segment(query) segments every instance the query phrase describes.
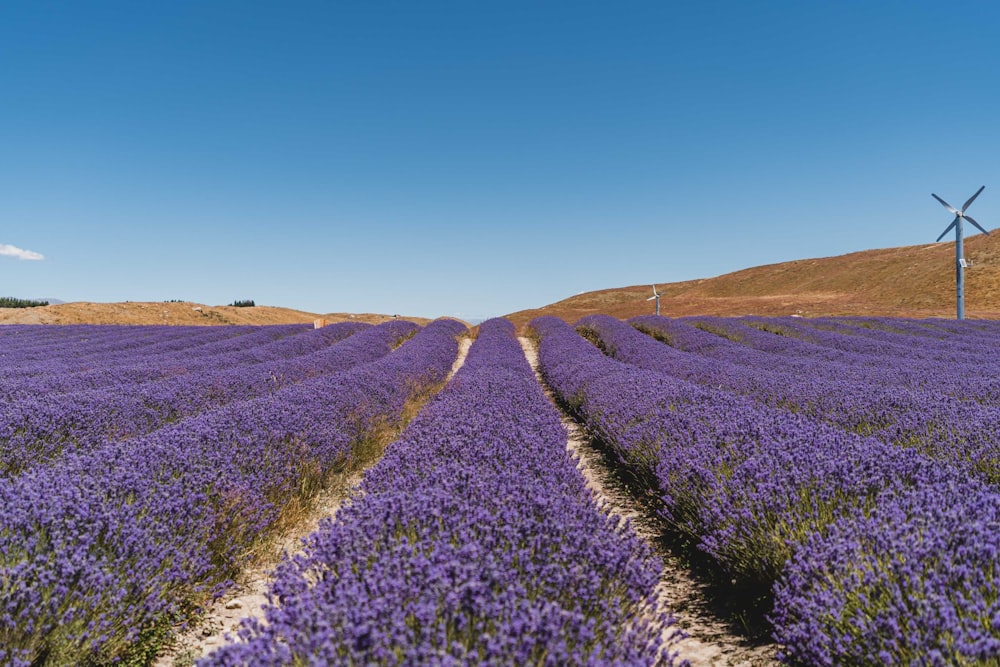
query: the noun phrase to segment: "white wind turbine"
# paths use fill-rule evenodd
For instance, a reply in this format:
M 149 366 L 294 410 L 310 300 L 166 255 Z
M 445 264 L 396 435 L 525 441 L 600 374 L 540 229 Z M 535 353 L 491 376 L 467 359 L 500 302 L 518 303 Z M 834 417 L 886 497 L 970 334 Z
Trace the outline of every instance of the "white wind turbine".
M 964 259 L 963 238 L 963 230 L 962 221 L 966 220 L 988 236 L 988 232 L 973 219 L 965 214 L 966 210 L 986 186 L 981 186 L 979 190 L 966 201 L 961 210 L 956 209 L 932 192 L 933 197 L 947 209 L 956 215 L 954 219 L 936 241 L 940 241 L 954 226 L 956 233 L 956 283 L 957 319 L 964 320 L 964 269 L 968 262 Z
M 653 284 L 653 296 L 646 299 L 648 301 L 655 300 L 655 314 L 658 316 L 660 313 L 660 298 L 661 294 L 657 292 L 656 286 Z

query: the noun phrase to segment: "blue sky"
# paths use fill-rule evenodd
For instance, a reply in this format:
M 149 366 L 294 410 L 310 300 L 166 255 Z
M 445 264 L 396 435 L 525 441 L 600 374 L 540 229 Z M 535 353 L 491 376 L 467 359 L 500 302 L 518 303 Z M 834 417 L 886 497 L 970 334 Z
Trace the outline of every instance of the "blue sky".
M 1000 41 L 1000 5 L 984 2 L 362 2 L 9 2 L 0 4 L 0 295 L 98 301 L 190 300 L 215 305 L 241 299 L 317 312 L 375 312 L 480 318 L 543 305 L 586 290 L 708 277 L 756 265 L 933 241 L 952 219 L 930 196 L 931 191 L 958 206 L 982 184 L 988 187 L 969 211 L 989 230 L 1000 226 Z M 43 255 L 42 260 L 20 259 L 9 247 Z

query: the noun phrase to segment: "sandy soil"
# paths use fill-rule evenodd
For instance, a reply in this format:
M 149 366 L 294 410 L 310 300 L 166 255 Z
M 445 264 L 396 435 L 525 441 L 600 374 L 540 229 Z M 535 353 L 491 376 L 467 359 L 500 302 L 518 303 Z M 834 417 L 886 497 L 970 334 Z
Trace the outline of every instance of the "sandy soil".
M 266 595 L 274 568 L 286 554 L 300 552 L 304 538 L 317 529 L 322 519 L 335 516 L 339 509 L 354 494 L 362 479 L 366 469 L 356 469 L 335 477 L 314 501 L 314 505 L 306 520 L 275 540 L 268 554 L 262 557 L 259 563 L 245 573 L 235 589 L 212 605 L 203 616 L 199 624 L 180 635 L 170 647 L 164 650 L 154 663 L 154 667 L 178 667 L 191 664 L 227 643 L 227 636 L 234 637 L 242 619 L 250 617 L 264 619 L 264 607 L 268 602 Z M 463 364 L 472 342 L 471 338 L 463 337 L 460 341 L 458 354 L 448 377 L 449 381 Z
M 578 465 L 597 501 L 613 515 L 629 521 L 640 537 L 647 541 L 664 563 L 657 594 L 660 605 L 674 614 L 678 627 L 688 635 L 676 646 L 681 660 L 688 660 L 693 667 L 754 667 L 778 664 L 775 655 L 777 648 L 774 644 L 756 645 L 731 630 L 728 624 L 713 613 L 706 595 L 706 588 L 675 555 L 661 547 L 659 539 L 660 529 L 628 492 L 612 470 L 605 465 L 603 454 L 595 448 L 579 424 L 564 414 L 563 423 L 568 432 L 567 447 L 578 461 Z M 519 341 L 540 382 L 551 400 L 553 396 L 543 381 L 538 370 L 537 350 L 530 339 L 521 336 Z

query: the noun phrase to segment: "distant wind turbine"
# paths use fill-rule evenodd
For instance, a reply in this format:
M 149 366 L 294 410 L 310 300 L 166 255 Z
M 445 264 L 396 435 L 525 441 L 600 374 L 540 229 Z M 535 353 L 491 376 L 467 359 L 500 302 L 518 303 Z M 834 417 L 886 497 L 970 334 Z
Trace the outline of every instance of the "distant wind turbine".
M 965 219 L 988 236 L 988 232 L 973 219 L 965 214 L 966 210 L 984 189 L 985 184 L 965 202 L 961 210 L 957 210 L 932 192 L 932 196 L 947 209 L 955 214 L 955 218 L 938 238 L 937 243 L 954 227 L 956 231 L 956 284 L 957 320 L 964 320 L 964 269 L 968 263 L 964 260 L 963 239 L 963 228 L 962 223 Z
M 660 313 L 660 298 L 661 294 L 657 292 L 656 286 L 653 284 L 653 296 L 646 299 L 648 301 L 655 300 L 655 314 L 658 316 Z

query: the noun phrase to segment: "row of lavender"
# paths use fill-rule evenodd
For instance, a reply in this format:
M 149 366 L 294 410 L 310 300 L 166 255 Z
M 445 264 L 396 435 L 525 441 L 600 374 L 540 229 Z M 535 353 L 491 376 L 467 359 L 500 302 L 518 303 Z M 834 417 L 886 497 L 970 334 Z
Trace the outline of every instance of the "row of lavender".
M 756 326 L 775 327 L 775 333 L 795 336 L 849 354 L 886 357 L 901 356 L 912 362 L 974 368 L 977 360 L 984 360 L 995 369 L 997 365 L 995 350 L 1000 341 L 1000 324 L 988 321 L 901 320 L 894 318 L 864 318 L 850 317 L 809 319 L 795 318 L 742 318 Z
M 969 322 L 944 326 L 940 320 L 915 320 L 907 321 L 867 318 L 815 319 L 746 317 L 729 319 L 705 317 L 674 320 L 683 331 L 689 325 L 712 332 L 759 351 L 777 353 L 794 365 L 804 363 L 833 363 L 857 379 L 871 379 L 888 386 L 927 390 L 961 399 L 996 405 L 1000 396 L 1000 357 L 996 353 L 1000 340 L 1000 327 L 992 322 Z M 655 324 L 664 320 L 638 317 L 637 321 Z
M 1000 370 L 1000 358 L 995 354 L 1000 337 L 970 326 L 963 333 L 940 331 L 933 323 L 922 326 L 912 323 L 906 330 L 897 324 L 873 320 L 841 321 L 829 320 L 801 321 L 795 318 L 720 318 L 704 317 L 672 319 L 645 316 L 633 319 L 633 324 L 659 336 L 677 348 L 721 361 L 776 371 L 806 373 L 821 365 L 856 383 L 869 381 L 879 386 L 910 390 L 923 390 L 965 401 L 972 400 L 987 404 L 994 402 L 998 394 L 997 374 Z M 781 359 L 782 368 L 777 367 L 775 355 Z
M 873 329 L 841 323 L 802 323 L 792 319 L 736 318 L 696 318 L 685 321 L 643 316 L 632 321 L 635 326 L 669 343 L 656 363 L 669 368 L 672 375 L 750 397 L 771 406 L 793 410 L 859 434 L 871 435 L 891 444 L 912 447 L 932 457 L 960 465 L 987 482 L 1000 484 L 1000 444 L 994 435 L 1000 431 L 1000 345 L 996 326 L 970 323 L 962 333 L 950 333 L 934 354 L 923 350 L 928 336 L 890 332 L 883 329 Z M 948 341 L 958 339 L 953 350 L 948 350 Z M 837 332 L 817 327 L 837 325 Z M 985 344 L 972 344 L 980 334 Z
M 730 577 L 774 588 L 772 620 L 787 661 L 813 665 L 852 664 L 950 664 L 998 658 L 1000 649 L 1000 496 L 992 487 L 961 474 L 958 469 L 873 438 L 853 433 L 804 414 L 770 407 L 716 386 L 725 382 L 716 365 L 704 363 L 714 386 L 687 381 L 698 376 L 698 364 L 713 359 L 681 354 L 611 318 L 597 317 L 581 321 L 582 332 L 628 364 L 608 357 L 563 322 L 550 318 L 536 319 L 531 326 L 540 338 L 541 365 L 546 379 L 595 434 L 615 450 L 623 463 L 654 481 L 667 521 L 686 535 Z
M 598 509 L 565 445 L 566 435 L 555 409 L 544 396 L 506 320 L 485 321 L 462 369 L 366 475 L 359 495 L 308 539 L 304 553 L 279 566 L 265 621 L 245 621 L 240 641 L 203 660 L 202 665 L 350 664 L 519 665 L 645 665 L 670 663 L 671 618 L 656 610 L 653 592 L 660 565 L 626 524 L 619 524 Z
M 364 360 L 356 355 L 368 353 L 368 361 L 386 353 L 396 334 L 412 334 L 418 327 L 408 322 L 385 331 L 385 344 L 355 349 L 347 356 L 334 344 L 371 325 L 345 323 L 314 330 L 296 325 L 243 329 L 227 337 L 208 336 L 198 331 L 191 332 L 202 343 L 186 346 L 169 327 L 140 327 L 147 334 L 163 336 L 167 341 L 142 346 L 132 354 L 87 355 L 93 369 L 74 373 L 40 372 L 4 383 L 7 401 L 0 415 L 0 474 L 12 475 L 51 461 L 69 451 L 87 451 L 108 442 L 147 434 L 171 422 L 238 401 L 263 396 L 308 378 L 345 369 Z M 100 330 L 91 326 L 88 338 L 100 340 Z
M 94 325 L 71 325 L 42 329 L 33 325 L 9 325 L 0 332 L 4 359 L 16 359 L 22 373 L 43 368 L 70 371 L 77 369 L 95 355 L 103 357 L 114 354 L 126 357 L 143 348 L 154 350 L 168 348 L 181 349 L 238 336 L 258 329 L 258 327 L 177 327 Z
M 63 334 L 70 341 L 64 354 L 53 354 L 42 360 L 32 359 L 39 351 L 34 348 L 17 349 L 13 343 L 18 337 L 5 330 L 0 331 L 0 345 L 5 363 L 2 373 L 3 387 L 0 400 L 12 401 L 42 393 L 55 394 L 138 384 L 160 379 L 226 367 L 241 366 L 288 358 L 324 347 L 366 326 L 359 324 L 339 324 L 316 330 L 299 325 L 283 325 L 263 327 L 212 327 L 210 331 L 221 330 L 219 334 L 210 335 L 191 327 L 142 326 L 127 339 L 144 345 L 108 349 L 103 345 L 85 346 L 110 339 L 113 343 L 127 337 L 112 328 L 103 332 L 100 326 L 72 326 L 80 337 L 78 355 L 71 354 L 73 338 Z M 174 328 L 187 330 L 188 337 L 178 336 Z M 44 349 L 43 338 L 35 344 Z
M 267 341 L 309 332 L 310 328 L 303 325 L 283 325 L 271 327 L 193 327 L 72 325 L 41 331 L 33 325 L 14 325 L 0 330 L 0 349 L 4 363 L 0 376 L 5 386 L 12 382 L 33 379 L 52 383 L 38 387 L 48 390 L 62 390 L 62 382 L 71 390 L 92 385 L 97 387 L 106 376 L 101 373 L 110 365 L 121 369 L 125 374 L 137 373 L 140 380 L 182 370 L 192 363 L 211 361 L 212 354 L 251 349 Z
M 337 371 L 310 378 L 258 398 L 238 401 L 170 423 L 146 435 L 107 442 L 94 448 L 66 453 L 56 464 L 34 467 L 17 476 L 0 480 L 0 663 L 14 665 L 101 663 L 141 657 L 157 635 L 223 589 L 291 501 L 307 499 L 325 475 L 350 461 L 354 448 L 380 426 L 398 421 L 409 398 L 443 380 L 457 353 L 456 337 L 466 329 L 455 321 L 439 321 L 429 325 L 390 353 L 392 348 L 412 335 L 414 326 L 397 322 L 363 329 L 328 350 L 342 361 Z

